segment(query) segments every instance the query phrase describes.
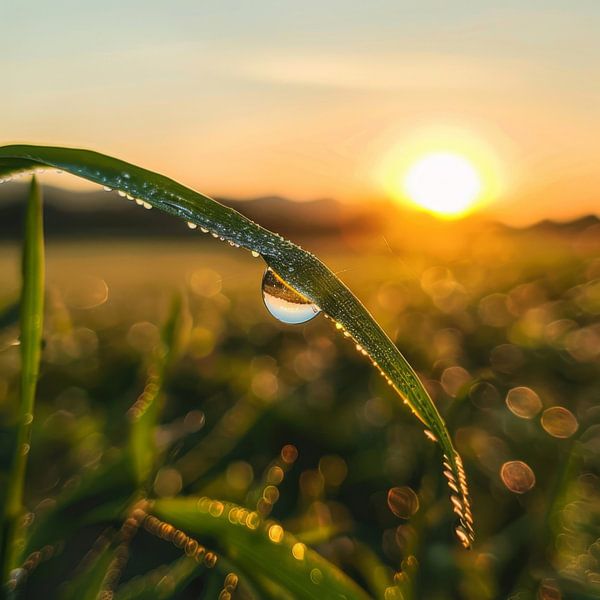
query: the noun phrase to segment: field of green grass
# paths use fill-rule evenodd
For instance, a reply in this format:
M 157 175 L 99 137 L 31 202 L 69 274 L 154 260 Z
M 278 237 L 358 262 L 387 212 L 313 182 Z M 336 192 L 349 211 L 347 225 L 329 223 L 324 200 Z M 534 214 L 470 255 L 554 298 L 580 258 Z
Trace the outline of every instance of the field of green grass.
M 163 413 L 136 456 L 143 461 L 145 442 L 156 443 L 160 458 L 149 492 L 165 515 L 179 506 L 174 499 L 188 496 L 219 499 L 205 510 L 220 511 L 230 501 L 280 525 L 295 537 L 294 558 L 310 547 L 345 572 L 372 598 L 443 600 L 597 598 L 600 593 L 600 235 L 594 230 L 566 239 L 522 238 L 494 240 L 445 255 L 385 246 L 379 251 L 318 246 L 312 247 L 366 305 L 420 375 L 448 426 L 469 476 L 476 535 L 473 550 L 465 551 L 456 539 L 446 483 L 439 467 L 439 449 L 424 436 L 422 425 L 396 399 L 383 378 L 329 320 L 319 317 L 302 326 L 281 325 L 265 310 L 261 295 L 262 260 L 191 231 L 180 241 L 101 241 L 52 242 L 47 246 L 47 286 L 43 352 L 25 490 L 26 520 L 31 535 L 24 556 L 35 556 L 19 575 L 19 598 L 85 597 L 76 590 L 111 567 L 116 573 L 115 598 L 156 597 L 173 592 L 179 598 L 293 598 L 295 594 L 261 572 L 230 537 L 210 526 L 194 537 L 218 558 L 215 566 L 189 567 L 183 550 L 144 527 L 128 543 L 127 560 L 98 567 L 122 532 L 123 515 L 137 486 L 121 464 L 129 459 L 132 415 L 143 409 L 144 395 L 157 376 L 157 349 L 176 294 L 181 300 L 177 349 L 161 377 Z M 7 432 L 18 397 L 19 359 L 18 321 L 12 316 L 20 287 L 20 248 L 5 244 L 0 251 L 0 421 Z M 335 597 L 319 591 L 321 572 L 316 568 L 299 573 L 314 589 L 314 598 Z M 11 437 L 3 434 L 0 452 L 5 478 Z M 279 543 L 279 529 L 268 529 L 271 546 Z M 260 556 L 260 547 L 245 549 Z

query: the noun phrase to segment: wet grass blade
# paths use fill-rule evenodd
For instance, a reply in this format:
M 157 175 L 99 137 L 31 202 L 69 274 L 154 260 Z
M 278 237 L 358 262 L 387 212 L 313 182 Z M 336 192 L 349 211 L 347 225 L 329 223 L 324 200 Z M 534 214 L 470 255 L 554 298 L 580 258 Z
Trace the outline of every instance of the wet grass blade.
M 10 570 L 15 567 L 19 555 L 16 542 L 19 535 L 18 524 L 23 511 L 23 493 L 30 440 L 31 424 L 33 420 L 34 403 L 40 363 L 43 321 L 44 297 L 44 246 L 42 200 L 40 189 L 34 177 L 30 189 L 26 217 L 22 264 L 22 290 L 20 302 L 20 341 L 21 359 L 20 402 L 16 423 L 16 442 L 6 490 L 0 547 L 3 582 L 7 581 Z
M 297 599 L 344 598 L 351 600 L 366 600 L 369 596 L 347 576 L 331 563 L 309 548 L 302 544 L 272 521 L 261 523 L 257 514 L 230 503 L 204 498 L 177 498 L 158 500 L 154 502 L 150 512 L 188 533 L 203 539 L 212 537 L 225 547 L 229 556 L 247 573 L 262 576 L 279 585 Z
M 142 200 L 159 209 L 197 225 L 224 240 L 260 254 L 266 263 L 288 284 L 322 309 L 368 356 L 402 400 L 430 431 L 430 437 L 439 443 L 444 455 L 444 471 L 453 495 L 453 509 L 460 519 L 456 532 L 463 545 L 470 546 L 474 536 L 466 478 L 461 459 L 455 450 L 446 426 L 425 388 L 414 371 L 398 349 L 357 298 L 317 257 L 278 235 L 263 228 L 237 212 L 164 176 L 102 154 L 85 150 L 50 147 L 20 145 L 0 147 L 0 175 L 5 177 L 28 168 L 50 167 L 62 170 Z

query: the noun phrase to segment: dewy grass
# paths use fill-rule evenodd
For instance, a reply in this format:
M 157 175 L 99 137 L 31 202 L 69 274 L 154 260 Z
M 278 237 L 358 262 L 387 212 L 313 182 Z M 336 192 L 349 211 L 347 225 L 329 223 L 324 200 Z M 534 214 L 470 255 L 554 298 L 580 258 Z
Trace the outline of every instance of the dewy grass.
M 282 237 L 259 226 L 235 211 L 166 177 L 104 155 L 84 150 L 30 146 L 9 146 L 0 148 L 0 180 L 18 173 L 46 167 L 60 169 L 99 184 L 148 207 L 155 207 L 180 218 L 217 238 L 261 256 L 286 291 L 281 298 L 288 304 L 313 307 L 310 317 L 320 310 L 335 323 L 335 327 L 354 342 L 361 353 L 367 355 L 402 400 L 424 424 L 429 438 L 439 443 L 443 452 L 444 473 L 451 489 L 453 510 L 460 517 L 456 532 L 464 546 L 469 547 L 474 539 L 466 479 L 460 456 L 455 451 L 446 426 L 420 380 L 400 352 L 356 297 L 318 258 Z M 335 566 L 289 537 L 278 524 L 261 520 L 258 514 L 215 500 L 219 514 L 204 513 L 197 498 L 182 498 L 148 503 L 149 519 L 156 515 L 186 529 L 187 533 L 216 537 L 232 552 L 240 569 L 256 573 L 259 581 L 271 580 L 294 592 L 297 598 L 339 597 L 364 598 L 364 591 Z M 97 508 L 97 514 L 128 515 L 132 505 L 148 493 L 148 478 L 153 472 L 152 433 L 161 403 L 159 398 L 164 372 L 176 341 L 180 307 L 176 302 L 163 332 L 162 352 L 150 366 L 148 387 L 131 409 L 130 452 L 94 473 L 59 501 L 55 510 L 30 535 L 26 546 L 35 567 L 41 555 L 36 551 L 54 537 L 50 532 L 59 528 L 63 537 L 79 524 L 69 519 L 70 507 L 84 501 L 89 493 L 100 492 L 111 501 Z M 18 436 L 3 526 L 3 549 L 4 582 L 8 571 L 16 566 L 15 541 L 17 521 L 22 509 L 22 494 L 40 352 L 43 299 L 43 246 L 40 193 L 34 179 L 29 204 L 24 256 L 23 291 L 21 307 L 23 369 L 22 374 L 22 403 L 19 415 Z M 128 552 L 127 544 L 117 536 L 108 565 L 118 560 L 119 551 Z M 243 523 L 230 518 L 232 512 L 246 514 Z M 99 575 L 107 569 L 97 564 Z M 111 587 L 103 578 L 102 589 Z M 222 520 L 221 509 L 228 515 Z M 293 306 L 295 323 L 297 307 Z
M 198 226 L 218 238 L 261 255 L 268 267 L 272 269 L 288 284 L 314 303 L 344 331 L 370 359 L 403 401 L 426 426 L 428 436 L 440 444 L 444 457 L 444 472 L 452 493 L 452 506 L 459 519 L 456 531 L 458 538 L 465 547 L 470 547 L 474 534 L 467 483 L 461 458 L 454 448 L 446 426 L 425 388 L 402 354 L 353 293 L 315 256 L 277 234 L 267 230 L 235 211 L 166 177 L 109 156 L 86 150 L 25 145 L 0 147 L 0 178 L 39 168 L 49 167 L 65 171 L 119 192 L 124 196 L 141 201 Z
M 6 490 L 0 549 L 3 581 L 7 581 L 9 573 L 16 565 L 18 558 L 17 553 L 17 539 L 20 535 L 18 524 L 23 511 L 23 492 L 27 462 L 30 446 L 30 437 L 41 351 L 44 301 L 44 246 L 42 200 L 40 189 L 35 178 L 32 179 L 27 209 L 22 261 L 22 278 L 23 284 L 20 305 L 20 342 L 21 356 L 20 405 L 18 410 L 16 432 L 16 442 Z

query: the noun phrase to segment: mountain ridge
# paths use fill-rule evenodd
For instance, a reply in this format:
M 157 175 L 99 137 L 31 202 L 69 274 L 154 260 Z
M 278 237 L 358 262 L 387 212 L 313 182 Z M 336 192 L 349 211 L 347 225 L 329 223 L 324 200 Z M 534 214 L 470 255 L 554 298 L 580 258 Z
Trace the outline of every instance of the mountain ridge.
M 600 223 L 597 215 L 586 215 L 567 221 L 544 219 L 536 223 L 518 227 L 473 215 L 458 222 L 440 220 L 431 215 L 404 210 L 397 205 L 380 201 L 361 204 L 345 204 L 331 198 L 320 198 L 299 202 L 275 194 L 245 199 L 217 198 L 219 202 L 233 208 L 267 228 L 289 236 L 316 237 L 356 234 L 381 233 L 397 222 L 425 231 L 437 232 L 444 230 L 475 227 L 513 235 L 545 234 L 556 235 L 574 235 Z M 181 233 L 181 224 L 177 220 L 163 219 L 157 211 L 145 211 L 115 194 L 102 191 L 73 191 L 51 186 L 44 186 L 46 235 L 59 238 L 83 235 L 87 237 L 122 236 L 175 236 Z M 12 182 L 0 186 L 0 239 L 15 239 L 20 237 L 27 184 Z

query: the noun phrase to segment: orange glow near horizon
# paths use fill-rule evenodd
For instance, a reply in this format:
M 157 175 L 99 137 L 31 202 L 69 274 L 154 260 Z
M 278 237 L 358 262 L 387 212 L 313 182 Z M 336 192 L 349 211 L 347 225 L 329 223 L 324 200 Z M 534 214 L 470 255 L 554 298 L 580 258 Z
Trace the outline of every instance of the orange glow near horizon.
M 457 218 L 465 215 L 472 211 L 482 191 L 482 181 L 480 175 L 472 162 L 463 156 L 454 153 L 444 152 L 426 154 L 410 166 L 403 179 L 403 190 L 407 197 L 417 206 L 443 218 Z
M 507 186 L 507 182 L 500 165 L 497 151 L 465 129 L 443 127 L 434 126 L 405 138 L 391 147 L 381 164 L 377 176 L 387 196 L 410 207 L 428 212 L 440 218 L 449 219 L 460 218 L 488 207 L 497 201 Z

